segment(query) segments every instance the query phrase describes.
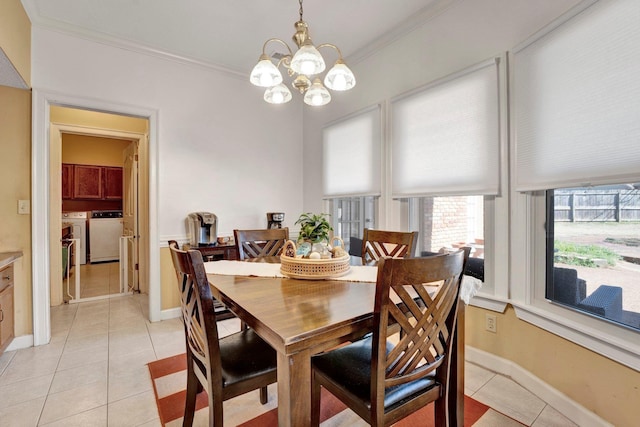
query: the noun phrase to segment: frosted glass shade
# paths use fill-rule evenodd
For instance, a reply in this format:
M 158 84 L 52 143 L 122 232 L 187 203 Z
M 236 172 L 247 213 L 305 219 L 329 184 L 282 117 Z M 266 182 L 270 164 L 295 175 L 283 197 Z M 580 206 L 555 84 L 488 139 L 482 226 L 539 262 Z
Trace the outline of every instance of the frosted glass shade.
M 288 102 L 292 99 L 292 95 L 288 87 L 282 83 L 280 84 L 266 89 L 264 95 L 264 100 L 269 103 L 274 104 L 283 104 Z
M 314 75 L 320 73 L 325 70 L 325 62 L 319 51 L 311 44 L 305 44 L 295 53 L 291 61 L 291 67 L 296 73 L 308 76 Z
M 276 66 L 271 61 L 268 56 L 262 55 L 259 61 L 252 70 L 250 77 L 250 82 L 255 85 L 261 87 L 270 87 L 282 83 L 283 79 L 282 75 Z
M 311 87 L 306 91 L 304 98 L 304 102 L 309 105 L 314 106 L 320 106 L 328 104 L 331 100 L 331 96 L 328 90 L 321 83 L 320 79 L 316 78 L 313 83 Z
M 356 83 L 355 77 L 351 70 L 340 60 L 335 63 L 335 64 L 329 71 L 325 77 L 324 83 L 327 88 L 337 91 L 345 91 L 354 87 Z

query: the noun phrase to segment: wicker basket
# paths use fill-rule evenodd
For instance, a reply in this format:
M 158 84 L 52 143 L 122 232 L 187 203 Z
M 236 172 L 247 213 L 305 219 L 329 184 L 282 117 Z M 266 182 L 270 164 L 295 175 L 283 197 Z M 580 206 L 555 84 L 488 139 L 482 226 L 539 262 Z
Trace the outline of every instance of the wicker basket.
M 347 273 L 350 269 L 350 256 L 347 254 L 339 258 L 319 259 L 314 259 L 298 258 L 289 255 L 296 253 L 295 242 L 288 240 L 282 252 L 281 258 L 281 273 L 286 276 L 291 278 L 312 280 L 317 279 L 327 279 L 341 276 Z

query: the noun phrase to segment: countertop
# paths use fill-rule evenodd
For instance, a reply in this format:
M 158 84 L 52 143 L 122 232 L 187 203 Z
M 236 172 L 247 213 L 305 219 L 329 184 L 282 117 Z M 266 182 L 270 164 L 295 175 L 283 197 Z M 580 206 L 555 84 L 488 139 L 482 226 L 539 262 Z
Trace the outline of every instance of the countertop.
M 19 258 L 23 256 L 23 252 L 22 251 L 19 251 L 15 252 L 0 252 L 0 268 L 4 268 L 6 266 L 10 264 Z

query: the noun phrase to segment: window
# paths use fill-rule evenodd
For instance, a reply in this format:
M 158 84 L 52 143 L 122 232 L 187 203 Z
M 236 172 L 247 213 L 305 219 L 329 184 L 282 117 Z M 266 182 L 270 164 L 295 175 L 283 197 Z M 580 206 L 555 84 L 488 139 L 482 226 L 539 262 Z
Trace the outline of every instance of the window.
M 551 190 L 547 192 L 547 259 L 546 298 L 570 308 L 636 329 L 640 329 L 640 211 L 640 183 L 621 185 Z
M 339 236 L 345 244 L 345 249 L 351 253 L 359 253 L 360 247 L 351 248 L 350 242 L 351 238 L 361 239 L 363 235 L 363 228 L 375 228 L 377 207 L 377 197 L 359 197 L 337 198 L 331 200 L 332 224 L 335 236 Z
M 510 63 L 512 138 L 510 213 L 510 298 L 520 318 L 635 369 L 640 369 L 640 352 L 639 329 L 620 321 L 631 309 L 631 294 L 623 289 L 621 315 L 612 315 L 606 310 L 580 304 L 602 285 L 621 289 L 622 276 L 613 269 L 601 270 L 568 264 L 584 262 L 590 255 L 576 254 L 575 244 L 583 245 L 599 228 L 622 230 L 630 224 L 611 220 L 622 216 L 609 210 L 615 196 L 588 194 L 620 183 L 639 182 L 640 146 L 640 127 L 638 123 L 640 86 L 636 71 L 640 65 L 640 2 L 631 0 L 582 2 L 565 15 L 514 49 Z M 609 300 L 621 297 L 618 290 L 603 288 L 599 294 Z M 612 241 L 595 243 L 596 249 L 604 247 L 620 247 Z M 622 239 L 634 238 L 625 231 Z M 605 278 L 595 275 L 607 271 Z
M 451 197 L 423 197 L 410 199 L 410 210 L 413 214 L 410 222 L 415 225 L 410 228 L 419 230 L 419 241 L 417 247 L 418 254 L 424 255 L 428 252 L 436 252 L 443 248 L 453 248 L 465 246 L 472 247 L 471 257 L 484 258 L 484 196 L 453 196 Z

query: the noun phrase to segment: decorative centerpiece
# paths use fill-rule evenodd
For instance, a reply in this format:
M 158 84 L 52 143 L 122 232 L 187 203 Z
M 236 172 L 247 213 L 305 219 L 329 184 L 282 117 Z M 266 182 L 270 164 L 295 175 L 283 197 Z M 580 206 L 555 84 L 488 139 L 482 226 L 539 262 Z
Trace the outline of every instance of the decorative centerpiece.
M 350 268 L 350 257 L 344 249 L 344 244 L 341 238 L 336 236 L 330 239 L 329 234 L 333 230 L 328 220 L 328 214 L 316 214 L 306 213 L 301 215 L 295 224 L 301 226 L 298 241 L 298 246 L 291 240 L 287 241 L 281 256 L 281 273 L 288 277 L 304 279 L 321 279 L 337 277 L 347 273 Z

